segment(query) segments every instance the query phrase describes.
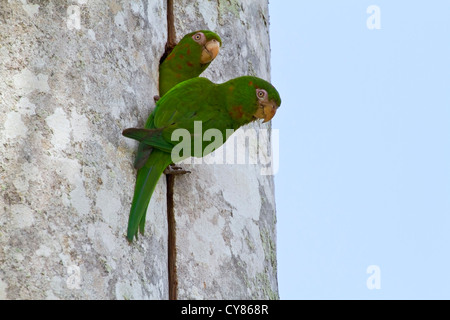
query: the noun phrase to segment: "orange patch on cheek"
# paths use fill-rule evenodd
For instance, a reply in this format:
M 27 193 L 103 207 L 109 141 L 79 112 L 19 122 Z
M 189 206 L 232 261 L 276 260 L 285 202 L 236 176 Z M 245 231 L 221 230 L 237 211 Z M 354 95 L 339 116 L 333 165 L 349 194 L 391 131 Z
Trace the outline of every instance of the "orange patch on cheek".
M 253 82 L 251 80 L 248 84 L 249 86 L 253 86 Z
M 185 64 L 187 64 L 187 66 L 191 67 L 195 66 L 190 62 L 189 61 Z

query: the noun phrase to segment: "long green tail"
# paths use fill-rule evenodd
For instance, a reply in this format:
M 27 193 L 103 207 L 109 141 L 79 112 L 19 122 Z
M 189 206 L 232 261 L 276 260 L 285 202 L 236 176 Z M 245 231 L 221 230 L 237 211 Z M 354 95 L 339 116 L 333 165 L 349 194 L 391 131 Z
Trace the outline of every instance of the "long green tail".
M 143 167 L 138 170 L 136 181 L 135 190 L 130 213 L 127 234 L 127 238 L 131 243 L 136 235 L 136 238 L 139 230 L 142 235 L 144 232 L 146 214 L 148 206 L 156 185 L 161 175 L 167 166 L 172 162 L 170 153 L 166 153 L 156 149 L 154 149 Z

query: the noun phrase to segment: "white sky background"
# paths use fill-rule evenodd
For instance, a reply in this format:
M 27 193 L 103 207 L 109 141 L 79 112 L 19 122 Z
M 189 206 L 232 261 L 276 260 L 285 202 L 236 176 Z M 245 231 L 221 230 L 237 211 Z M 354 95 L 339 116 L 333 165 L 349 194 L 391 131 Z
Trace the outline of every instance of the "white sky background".
M 273 121 L 273 127 L 280 132 L 280 169 L 275 177 L 278 221 L 278 273 L 281 299 L 450 299 L 450 5 L 450 1 L 384 1 L 342 0 L 303 1 L 271 0 L 270 8 L 272 63 L 272 83 L 280 92 L 283 102 Z M 371 15 L 366 8 L 375 4 L 380 10 L 380 29 L 368 29 L 367 21 Z M 369 289 L 367 268 L 373 265 L 379 267 L 379 289 Z

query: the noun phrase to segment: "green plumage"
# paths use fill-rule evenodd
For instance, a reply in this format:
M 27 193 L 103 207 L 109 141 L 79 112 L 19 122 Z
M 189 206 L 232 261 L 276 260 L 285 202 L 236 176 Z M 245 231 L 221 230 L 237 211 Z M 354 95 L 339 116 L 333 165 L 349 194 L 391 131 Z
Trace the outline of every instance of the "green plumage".
M 152 146 L 140 142 L 135 161 L 135 168 L 138 169 L 132 206 L 130 213 L 127 237 L 130 242 L 138 234 L 138 230 L 142 233 L 144 232 L 145 218 L 148 205 L 156 184 L 165 168 L 172 163 L 170 155 L 170 151 L 174 146 L 162 138 L 162 131 L 155 132 L 148 138 Z M 209 53 L 207 47 L 211 40 L 217 40 L 219 47 L 221 44 L 221 40 L 219 36 L 213 32 L 205 30 L 201 30 L 190 33 L 184 36 L 181 41 L 177 44 L 161 64 L 159 70 L 159 95 L 163 96 L 176 85 L 184 81 L 198 76 L 207 68 L 218 53 L 218 47 L 214 55 L 209 58 L 209 62 L 204 62 L 206 52 L 206 59 Z M 151 130 L 155 129 L 154 118 L 154 112 L 148 118 L 144 128 Z M 183 104 L 178 106 L 183 109 Z M 199 39 L 194 38 L 198 35 Z
M 172 139 L 172 135 L 178 128 L 190 134 L 192 150 L 177 160 L 191 156 L 200 157 L 204 156 L 205 149 L 211 142 L 202 142 L 200 150 L 195 150 L 195 122 L 200 121 L 202 125 L 201 136 L 209 129 L 216 129 L 222 133 L 224 143 L 228 137 L 225 135 L 226 129 L 236 129 L 259 118 L 270 120 L 281 103 L 280 97 L 276 89 L 267 81 L 254 77 L 245 76 L 217 85 L 205 78 L 195 78 L 180 83 L 170 90 L 158 101 L 155 109 L 150 116 L 146 128 L 142 129 L 133 128 L 124 130 L 123 135 L 137 140 L 154 148 L 144 166 L 139 170 L 131 209 L 127 236 L 129 241 L 132 241 L 138 230 L 142 233 L 144 229 L 146 210 L 152 194 L 157 182 L 165 168 L 172 162 L 171 151 L 180 141 Z M 274 111 L 269 118 L 264 116 L 264 107 Z M 267 95 L 258 97 L 258 93 L 262 90 Z
M 204 48 L 203 40 L 205 42 L 215 39 L 221 44 L 221 40 L 219 36 L 213 32 L 205 30 L 199 30 L 185 35 L 161 64 L 159 69 L 160 75 L 159 92 L 161 97 L 162 96 L 175 85 L 186 80 L 197 77 L 210 65 L 211 61 L 207 63 L 202 63 L 201 60 L 202 51 Z M 201 42 L 196 42 L 192 37 L 198 33 L 202 33 L 204 37 Z
M 159 95 L 164 96 L 166 92 L 179 83 L 192 78 L 197 77 L 209 66 L 212 61 L 206 63 L 202 63 L 202 54 L 205 49 L 205 45 L 212 40 L 216 40 L 221 45 L 221 38 L 214 32 L 206 30 L 199 30 L 185 35 L 162 62 L 159 69 Z M 137 170 L 143 167 L 146 162 L 151 151 L 151 147 L 140 144 L 138 148 L 137 154 L 134 165 Z M 152 115 L 150 115 L 144 127 L 150 130 L 152 127 Z M 201 39 L 197 41 L 193 39 L 195 35 L 199 35 Z

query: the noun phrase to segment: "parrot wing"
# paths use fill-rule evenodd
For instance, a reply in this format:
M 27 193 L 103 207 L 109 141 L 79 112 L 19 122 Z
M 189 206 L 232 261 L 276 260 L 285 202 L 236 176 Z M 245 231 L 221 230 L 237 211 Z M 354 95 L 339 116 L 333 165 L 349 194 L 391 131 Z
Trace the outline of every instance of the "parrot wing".
M 169 133 L 171 134 L 176 128 L 186 129 L 192 133 L 196 121 L 202 121 L 204 131 L 210 128 L 232 128 L 231 119 L 226 108 L 226 98 L 223 92 L 219 90 L 219 87 L 206 78 L 198 77 L 183 82 L 177 85 L 159 100 L 154 111 L 154 124 L 155 128 L 163 128 L 163 136 L 166 141 L 171 141 Z

